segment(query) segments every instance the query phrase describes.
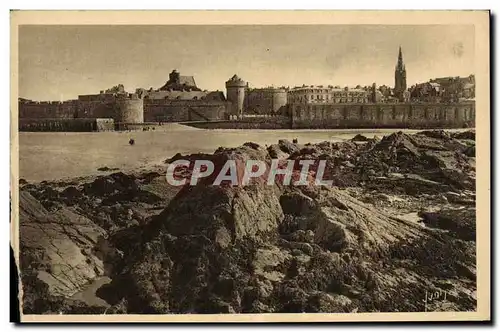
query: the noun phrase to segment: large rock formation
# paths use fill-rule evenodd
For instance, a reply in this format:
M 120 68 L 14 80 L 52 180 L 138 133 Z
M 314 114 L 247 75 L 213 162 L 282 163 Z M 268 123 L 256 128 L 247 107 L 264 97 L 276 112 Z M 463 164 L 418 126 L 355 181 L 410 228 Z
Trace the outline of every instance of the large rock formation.
M 215 175 L 202 179 L 194 186 L 173 189 L 168 187 L 162 173 L 136 176 L 117 173 L 71 189 L 53 189 L 54 185 L 37 186 L 25 184 L 23 189 L 34 194 L 44 205 L 31 209 L 53 218 L 72 207 L 81 216 L 72 228 L 90 238 L 85 243 L 71 237 L 72 245 L 80 248 L 94 247 L 88 262 L 84 264 L 73 247 L 75 262 L 65 264 L 91 280 L 90 268 L 96 266 L 99 274 L 107 274 L 113 281 L 97 290 L 97 295 L 108 302 L 107 313 L 213 313 L 268 312 L 327 312 L 475 310 L 475 255 L 474 176 L 474 158 L 465 153 L 474 145 L 470 135 L 453 136 L 444 132 L 425 132 L 415 135 L 397 133 L 380 139 L 300 145 L 286 141 L 264 148 L 251 142 L 234 149 L 219 148 L 213 155 L 176 156 L 168 161 L 203 158 L 215 163 Z M 317 186 L 312 183 L 318 165 L 313 165 L 306 185 L 283 186 L 279 178 L 275 185 L 266 185 L 267 172 L 247 186 L 210 185 L 227 160 L 233 160 L 241 172 L 247 159 L 262 160 L 268 165 L 277 157 L 298 161 L 307 158 L 327 160 L 326 178 L 332 179 L 335 187 Z M 55 287 L 40 275 L 41 256 L 29 254 L 32 264 L 21 263 L 24 283 L 27 276 L 48 287 L 53 295 Z M 426 292 L 447 291 L 447 300 L 423 304 Z M 28 303 L 44 301 L 44 294 L 36 293 L 41 286 L 27 289 Z M 21 215 L 21 225 L 33 219 L 42 219 L 34 212 Z M 38 248 L 46 255 L 51 252 L 51 244 L 43 241 Z M 21 202 L 27 206 L 38 204 L 31 197 Z M 99 241 L 88 234 L 103 233 L 107 235 Z M 22 256 L 35 251 L 24 245 Z M 58 237 L 67 236 L 68 230 L 57 231 Z M 190 167 L 180 172 L 187 176 L 193 171 Z M 407 217 L 412 213 L 417 215 L 417 221 Z M 65 247 L 56 242 L 56 252 Z M 32 311 L 47 309 L 39 306 Z
M 27 192 L 21 190 L 20 197 L 20 221 L 19 230 L 20 234 L 21 266 L 24 301 L 27 305 L 24 307 L 25 313 L 36 312 L 49 309 L 39 299 L 69 297 L 79 291 L 91 281 L 104 274 L 104 266 L 102 260 L 97 257 L 94 250 L 99 238 L 105 236 L 105 231 L 90 220 L 65 207 L 52 213 L 48 212 L 42 205 Z

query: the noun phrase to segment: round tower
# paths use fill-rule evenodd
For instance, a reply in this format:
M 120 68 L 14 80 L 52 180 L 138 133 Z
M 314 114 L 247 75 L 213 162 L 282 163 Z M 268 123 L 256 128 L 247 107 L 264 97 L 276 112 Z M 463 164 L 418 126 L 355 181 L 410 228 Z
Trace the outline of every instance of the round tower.
M 278 89 L 274 89 L 272 94 L 273 96 L 273 103 L 272 112 L 274 113 L 278 112 L 281 108 L 287 104 L 287 92 L 285 89 L 279 88 Z
M 247 83 L 240 78 L 235 74 L 232 78 L 225 83 L 227 92 L 227 100 L 231 102 L 232 106 L 231 107 L 231 114 L 236 115 L 241 118 L 243 114 L 244 103 L 245 99 L 245 90 L 248 88 Z
M 121 97 L 117 99 L 117 111 L 114 119 L 116 123 L 122 123 L 135 124 L 144 122 L 144 113 L 143 100 L 134 94 L 128 97 Z

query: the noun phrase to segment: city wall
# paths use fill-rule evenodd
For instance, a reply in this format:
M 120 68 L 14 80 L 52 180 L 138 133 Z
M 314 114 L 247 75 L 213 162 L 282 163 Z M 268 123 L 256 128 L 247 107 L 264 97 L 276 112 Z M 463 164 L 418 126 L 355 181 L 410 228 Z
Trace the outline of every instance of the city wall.
M 207 121 L 222 120 L 226 118 L 231 104 L 229 102 L 215 101 L 205 101 L 201 100 L 197 101 L 193 100 L 145 100 L 144 105 L 144 121 L 149 122 L 176 122 L 199 121 Z
M 19 102 L 19 118 L 27 118 L 32 119 L 36 118 L 40 119 L 55 118 L 74 118 L 77 113 L 78 109 L 78 101 L 74 101 L 58 102 L 59 101 L 47 102 Z
M 280 89 L 255 89 L 247 92 L 245 98 L 245 106 L 246 110 L 252 113 L 261 114 L 275 114 L 287 104 L 287 94 L 286 90 Z
M 115 101 L 110 102 L 92 101 L 79 101 L 77 107 L 76 118 L 114 118 L 117 110 L 117 106 Z
M 417 104 L 325 104 L 318 105 L 302 104 L 290 104 L 291 128 L 367 128 L 371 127 L 402 128 L 459 128 L 475 126 L 475 102 L 469 101 L 455 104 L 437 104 L 433 103 Z
M 19 130 L 42 131 L 90 131 L 101 130 L 85 124 L 92 119 L 105 118 L 113 120 L 115 124 L 124 123 L 159 122 L 211 122 L 229 119 L 231 103 L 224 101 L 192 100 L 158 100 L 126 99 L 113 101 L 83 100 L 60 102 L 19 102 Z M 347 104 L 291 104 L 284 107 L 288 112 L 279 112 L 289 116 L 289 121 L 285 122 L 279 117 L 272 117 L 265 120 L 250 120 L 242 124 L 221 122 L 220 124 L 206 124 L 207 127 L 218 126 L 240 128 L 244 127 L 255 128 L 370 128 L 378 127 L 395 128 L 459 128 L 475 126 L 475 101 L 467 101 L 453 104 L 433 103 L 391 104 L 387 103 Z M 83 122 L 65 122 L 64 120 L 82 120 Z M 109 128 L 106 123 L 103 128 Z
M 197 128 L 208 129 L 270 129 L 268 130 L 277 129 L 290 129 L 291 125 L 290 121 L 290 117 L 286 116 L 265 116 L 261 117 L 245 117 L 241 119 L 235 120 L 214 121 L 198 122 L 187 122 L 183 124 Z
M 19 102 L 19 119 L 25 119 L 27 123 L 32 123 L 36 119 L 47 119 L 51 120 L 58 119 L 73 119 L 106 118 L 112 119 L 117 123 L 168 122 L 205 121 L 223 120 L 227 118 L 231 103 L 226 101 L 196 100 L 156 100 L 132 98 L 118 98 L 111 100 L 93 99 L 85 99 L 62 103 L 58 102 Z
M 115 100 L 72 100 L 70 101 L 60 102 L 56 101 L 48 102 L 36 102 L 32 101 L 26 102 L 19 102 L 19 119 L 62 119 L 85 118 L 113 118 L 116 112 L 117 106 Z
M 95 119 L 83 118 L 75 119 L 53 118 L 43 118 L 45 119 L 36 118 L 34 119 L 19 119 L 19 131 L 38 132 L 85 132 L 108 131 L 114 130 L 114 123 L 113 119 Z

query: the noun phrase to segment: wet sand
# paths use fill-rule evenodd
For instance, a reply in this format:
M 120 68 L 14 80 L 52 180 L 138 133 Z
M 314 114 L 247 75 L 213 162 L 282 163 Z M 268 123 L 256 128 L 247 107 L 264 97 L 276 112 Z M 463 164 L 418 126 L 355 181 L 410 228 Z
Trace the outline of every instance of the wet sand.
M 211 153 L 220 147 L 237 147 L 246 142 L 255 142 L 262 145 L 276 144 L 279 139 L 298 139 L 300 143 L 315 143 L 323 141 L 341 141 L 352 138 L 358 133 L 370 138 L 376 135 L 382 136 L 402 129 L 302 130 L 208 130 L 194 128 L 177 124 L 165 124 L 161 130 L 129 132 L 75 133 L 59 133 L 23 132 L 19 133 L 19 177 L 31 181 L 54 180 L 99 174 L 98 168 L 102 167 L 117 168 L 122 171 L 162 164 L 164 160 L 171 157 L 177 153 L 185 154 L 196 153 Z M 134 138 L 135 144 L 131 146 L 128 142 L 130 138 Z M 409 134 L 420 130 L 402 130 Z

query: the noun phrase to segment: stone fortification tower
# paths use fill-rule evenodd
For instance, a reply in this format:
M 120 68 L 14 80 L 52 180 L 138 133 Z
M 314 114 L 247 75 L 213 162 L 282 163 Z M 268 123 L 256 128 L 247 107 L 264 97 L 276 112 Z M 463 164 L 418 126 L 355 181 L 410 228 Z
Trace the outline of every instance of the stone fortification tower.
M 143 99 L 135 94 L 119 96 L 116 101 L 117 107 L 114 119 L 116 123 L 121 123 L 136 124 L 144 122 L 144 110 Z
M 245 96 L 245 92 L 248 87 L 248 83 L 244 81 L 235 74 L 231 79 L 226 82 L 227 96 L 227 100 L 231 102 L 232 106 L 231 107 L 231 115 L 237 115 L 240 119 L 243 115 Z
M 272 112 L 275 113 L 280 110 L 280 108 L 286 105 L 287 103 L 287 92 L 285 89 L 279 88 L 273 90 L 273 101 Z

